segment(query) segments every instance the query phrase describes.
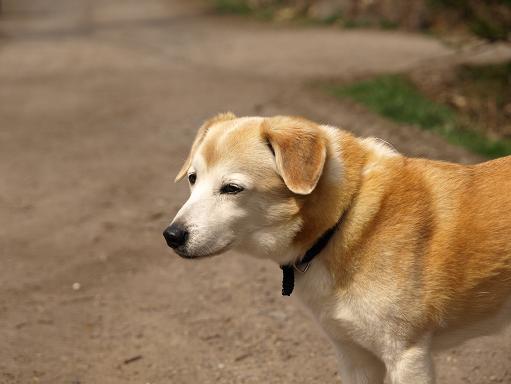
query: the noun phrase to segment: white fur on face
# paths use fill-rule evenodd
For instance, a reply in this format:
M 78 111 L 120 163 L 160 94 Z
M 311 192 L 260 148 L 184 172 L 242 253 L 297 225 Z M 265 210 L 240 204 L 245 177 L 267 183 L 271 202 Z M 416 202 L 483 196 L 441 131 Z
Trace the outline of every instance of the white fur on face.
M 189 232 L 189 236 L 184 252 L 185 256 L 193 257 L 208 256 L 220 253 L 231 247 L 235 240 L 236 231 L 235 224 L 247 215 L 246 210 L 242 209 L 239 199 L 244 197 L 240 194 L 252 189 L 252 183 L 245 175 L 238 173 L 230 173 L 220 168 L 215 168 L 207 171 L 202 156 L 197 156 L 194 160 L 194 165 L 190 168 L 189 173 L 196 172 L 197 178 L 195 183 L 191 188 L 191 195 L 175 217 L 174 222 L 178 222 L 185 226 Z M 227 183 L 233 183 L 245 189 L 239 194 L 233 195 L 220 193 L 221 186 Z
M 181 255 L 187 257 L 197 257 L 215 255 L 232 248 L 255 257 L 272 259 L 280 264 L 286 264 L 295 260 L 304 250 L 293 247 L 293 241 L 303 225 L 298 200 L 287 188 L 277 171 L 275 157 L 264 141 L 249 135 L 243 145 L 231 147 L 228 140 L 231 134 L 239 129 L 243 129 L 243 123 L 258 122 L 259 118 L 241 119 L 231 126 L 224 126 L 222 133 L 215 138 L 217 148 L 224 148 L 224 151 L 235 151 L 235 154 L 227 152 L 225 156 L 214 164 L 207 164 L 201 152 L 205 142 L 197 150 L 188 173 L 195 172 L 197 176 L 196 184 L 191 188 L 191 196 L 178 213 L 174 221 L 186 227 L 189 232 L 187 244 L 183 249 L 175 250 Z M 321 126 L 329 140 L 329 150 L 334 156 L 326 168 L 326 178 L 340 181 L 342 174 L 342 165 L 340 161 L 339 133 L 337 129 L 326 126 Z M 219 194 L 220 187 L 226 183 L 235 183 L 245 189 L 237 195 Z
M 234 248 L 256 257 L 271 258 L 279 262 L 285 262 L 290 256 L 285 256 L 290 253 L 289 246 L 301 226 L 299 219 L 290 214 L 288 198 L 279 197 L 270 192 L 259 190 L 258 185 L 261 181 L 241 170 L 225 164 L 220 164 L 207 168 L 202 156 L 197 154 L 188 173 L 196 173 L 197 178 L 195 183 L 191 188 L 191 195 L 177 214 L 173 222 L 177 222 L 186 227 L 189 232 L 187 244 L 183 249 L 175 250 L 181 255 L 187 257 L 199 257 L 215 255 Z M 232 183 L 244 188 L 242 192 L 233 195 L 219 193 L 222 185 Z M 267 154 L 268 162 L 261 161 L 261 166 L 273 167 L 273 160 L 271 154 Z

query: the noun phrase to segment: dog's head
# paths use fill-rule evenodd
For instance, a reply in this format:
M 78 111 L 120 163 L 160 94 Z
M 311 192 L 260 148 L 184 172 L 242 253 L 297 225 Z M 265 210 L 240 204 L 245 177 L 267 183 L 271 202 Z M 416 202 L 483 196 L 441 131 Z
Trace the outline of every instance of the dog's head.
M 184 258 L 195 258 L 219 254 L 229 249 L 237 249 L 257 257 L 271 258 L 279 262 L 286 262 L 296 236 L 303 226 L 304 216 L 304 206 L 317 187 L 323 173 L 327 156 L 327 141 L 325 132 L 320 126 L 301 118 L 282 117 L 264 118 L 257 117 L 237 118 L 231 113 L 219 115 L 207 121 L 199 130 L 187 159 L 176 177 L 176 181 L 187 178 L 191 189 L 191 195 L 164 233 L 168 245 Z

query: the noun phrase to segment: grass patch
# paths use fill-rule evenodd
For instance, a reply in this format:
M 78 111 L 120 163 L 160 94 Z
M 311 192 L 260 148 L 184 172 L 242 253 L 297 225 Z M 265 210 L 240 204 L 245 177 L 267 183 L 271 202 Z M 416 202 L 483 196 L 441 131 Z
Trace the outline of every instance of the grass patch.
M 246 1 L 242 0 L 215 0 L 214 3 L 215 8 L 219 13 L 232 14 L 245 15 L 249 14 L 253 11 L 249 6 Z
M 495 64 L 472 66 L 468 65 L 462 66 L 458 72 L 458 83 L 465 84 L 464 91 L 469 94 L 477 96 L 478 98 L 491 99 L 495 99 L 498 108 L 502 108 L 506 104 L 511 102 L 511 61 Z
M 426 130 L 438 133 L 454 144 L 463 146 L 475 152 L 491 158 L 499 157 L 511 154 L 511 140 L 495 140 L 487 137 L 471 128 L 469 124 L 462 121 L 455 111 L 449 107 L 433 101 L 424 96 L 407 78 L 401 75 L 384 75 L 375 78 L 344 86 L 329 86 L 328 91 L 337 97 L 352 99 L 364 105 L 369 109 L 397 122 L 414 125 Z
M 271 20 L 275 17 L 276 9 L 274 6 L 258 7 L 252 7 L 248 4 L 246 0 L 214 0 L 214 8 L 218 14 L 229 14 L 243 16 L 252 16 L 258 19 L 267 21 Z

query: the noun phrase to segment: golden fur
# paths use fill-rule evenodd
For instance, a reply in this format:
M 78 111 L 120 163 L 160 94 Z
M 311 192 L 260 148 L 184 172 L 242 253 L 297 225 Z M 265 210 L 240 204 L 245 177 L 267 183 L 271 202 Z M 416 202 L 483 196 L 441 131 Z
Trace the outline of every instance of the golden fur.
M 339 348 L 342 362 L 349 358 L 339 340 L 350 346 L 348 351 L 374 367 L 355 372 L 354 363 L 340 365 L 345 383 L 382 383 L 382 363 L 392 383 L 409 383 L 412 371 L 415 383 L 432 383 L 434 379 L 429 358 L 429 340 L 444 331 L 462 329 L 498 314 L 511 300 L 511 157 L 469 166 L 402 156 L 374 139 L 359 139 L 346 132 L 294 117 L 250 118 L 238 119 L 231 113 L 220 115 L 206 122 L 200 129 L 188 158 L 175 180 L 182 179 L 196 158 L 196 168 L 203 163 L 200 176 L 212 174 L 213 170 L 234 170 L 245 175 L 255 185 L 251 196 L 231 204 L 245 204 L 246 214 L 253 219 L 252 232 L 264 228 L 259 236 L 238 233 L 232 230 L 237 249 L 250 253 L 259 246 L 264 249 L 263 255 L 280 263 L 296 261 L 314 242 L 344 214 L 342 223 L 327 247 L 312 264 L 313 271 L 298 278 L 299 291 L 304 292 L 304 301 Z M 179 220 L 191 220 L 186 210 L 177 215 Z M 242 220 L 232 228 L 247 226 Z M 370 329 L 381 326 L 381 335 Z M 392 340 L 376 340 L 382 335 Z

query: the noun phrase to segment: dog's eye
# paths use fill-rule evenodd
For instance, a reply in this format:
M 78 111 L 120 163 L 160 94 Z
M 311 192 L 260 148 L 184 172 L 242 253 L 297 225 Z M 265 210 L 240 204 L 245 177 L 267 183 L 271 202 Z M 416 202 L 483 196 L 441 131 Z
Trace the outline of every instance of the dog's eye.
M 189 182 L 191 185 L 195 184 L 197 176 L 196 177 L 196 173 L 190 173 L 189 175 L 188 173 L 188 178 Z
M 236 194 L 242 192 L 244 188 L 235 184 L 229 183 L 230 184 L 226 184 L 221 187 L 220 192 L 222 194 Z

